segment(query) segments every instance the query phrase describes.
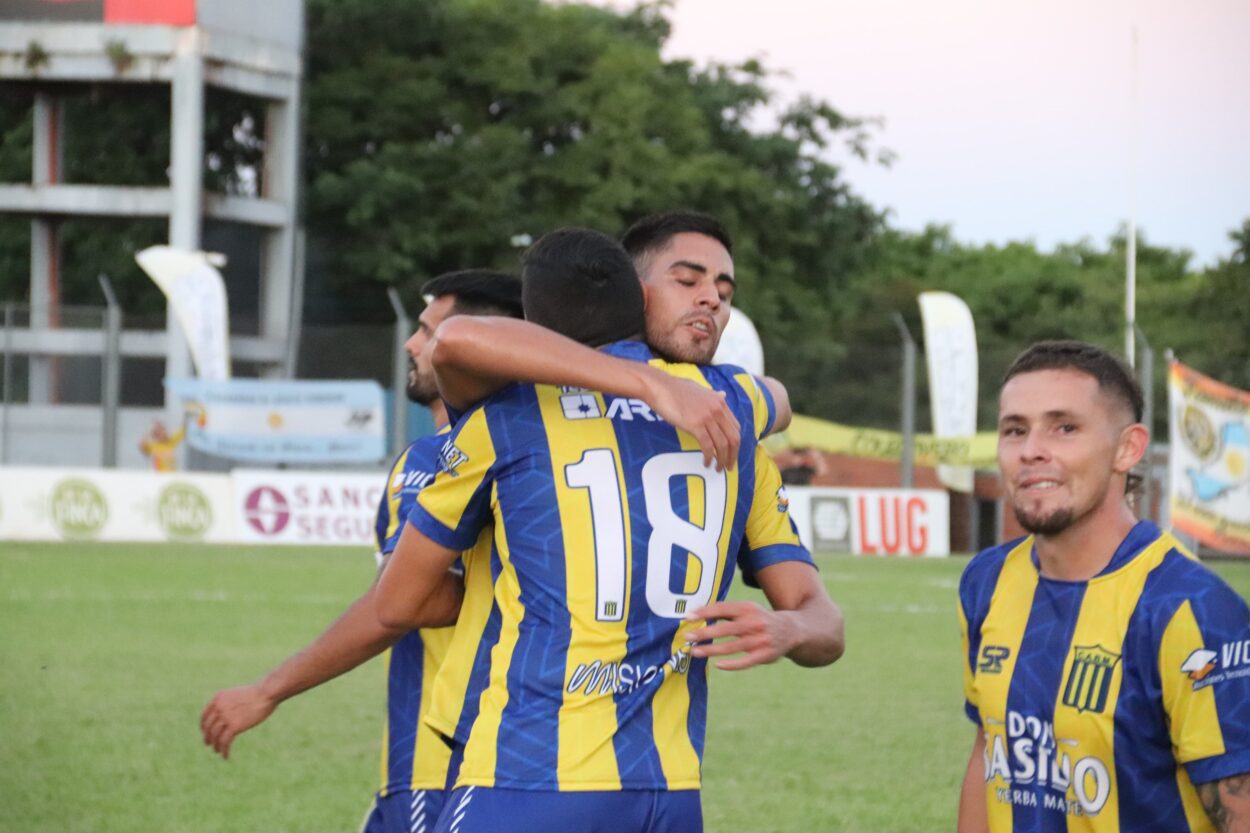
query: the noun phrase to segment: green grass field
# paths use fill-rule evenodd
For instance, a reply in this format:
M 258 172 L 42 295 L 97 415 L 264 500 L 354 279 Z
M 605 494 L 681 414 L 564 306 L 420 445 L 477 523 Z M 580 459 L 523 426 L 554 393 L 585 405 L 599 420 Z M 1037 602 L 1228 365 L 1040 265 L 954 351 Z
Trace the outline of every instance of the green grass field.
M 199 742 L 198 713 L 215 689 L 250 681 L 319 632 L 369 581 L 373 563 L 365 550 L 169 546 L 45 545 L 0 543 L 0 831 L 7 833 L 204 833 L 356 830 L 376 784 L 383 699 L 382 669 L 378 661 L 287 703 L 264 725 L 237 740 L 231 762 L 218 760 Z M 847 614 L 848 652 L 832 669 L 806 670 L 784 663 L 740 673 L 713 672 L 703 805 L 709 833 L 810 830 L 921 833 L 950 829 L 973 728 L 962 717 L 955 592 L 965 559 L 896 561 L 844 558 L 822 562 L 823 577 Z M 1250 563 L 1218 563 L 1214 566 L 1243 594 L 1250 594 Z

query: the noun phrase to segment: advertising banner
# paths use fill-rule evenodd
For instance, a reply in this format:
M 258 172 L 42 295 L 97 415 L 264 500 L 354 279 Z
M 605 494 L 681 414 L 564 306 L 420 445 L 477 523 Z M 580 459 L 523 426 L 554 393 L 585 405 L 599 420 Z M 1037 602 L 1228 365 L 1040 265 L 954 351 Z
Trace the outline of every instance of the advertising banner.
M 949 494 L 941 490 L 847 489 L 791 486 L 786 489 L 790 502 L 790 512 L 804 543 L 812 552 L 877 556 L 946 556 L 950 554 L 949 513 Z
M 934 436 L 940 438 L 972 436 L 976 431 L 978 376 L 977 344 L 972 316 L 968 306 L 958 297 L 948 292 L 922 292 L 919 297 L 923 326 Z M 973 488 L 973 471 L 972 467 L 941 464 L 937 468 L 937 474 L 942 483 L 953 490 L 970 493 Z
M 182 475 L 135 471 L 34 467 L 0 467 L 0 539 L 51 541 L 205 542 L 226 543 L 236 541 L 229 476 L 210 474 Z
M 137 253 L 136 261 L 164 293 L 187 339 L 199 379 L 221 380 L 230 378 L 227 306 L 225 287 L 220 273 L 208 262 L 206 254 L 165 246 L 154 246 Z
M 1228 386 L 1175 361 L 1169 367 L 1170 481 L 1170 517 L 1173 526 L 1209 547 L 1231 553 L 1250 555 L 1250 393 Z
M 844 425 L 795 413 L 788 430 L 764 439 L 764 445 L 771 450 L 787 448 L 810 448 L 831 453 L 881 460 L 900 460 L 902 453 L 902 435 L 897 432 Z M 929 434 L 918 434 L 914 437 L 915 463 L 922 466 L 932 466 L 940 464 L 967 466 L 978 468 L 994 468 L 997 463 L 997 433 L 983 432 L 972 436 L 939 438 Z
M 305 472 L 237 469 L 231 475 L 234 488 L 234 509 L 241 542 L 258 543 L 376 546 L 374 527 L 378 505 L 386 486 L 386 472 L 367 473 Z
M 191 379 L 166 379 L 166 385 L 187 416 L 186 441 L 194 448 L 216 456 L 252 463 L 378 463 L 386 456 L 382 388 L 374 381 L 294 381 L 239 379 L 215 382 Z

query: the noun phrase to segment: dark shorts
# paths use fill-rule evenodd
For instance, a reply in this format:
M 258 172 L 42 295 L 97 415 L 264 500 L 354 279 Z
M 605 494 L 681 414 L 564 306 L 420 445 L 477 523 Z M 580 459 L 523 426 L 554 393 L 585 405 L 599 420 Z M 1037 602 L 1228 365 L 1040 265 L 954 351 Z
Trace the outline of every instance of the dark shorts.
M 582 792 L 558 792 L 479 787 L 461 787 L 449 794 L 435 833 L 561 833 L 701 833 L 703 826 L 699 791 L 633 790 Z
M 413 791 L 400 791 L 377 798 L 361 829 L 361 833 L 434 833 L 447 793 L 440 790 L 417 790 Z

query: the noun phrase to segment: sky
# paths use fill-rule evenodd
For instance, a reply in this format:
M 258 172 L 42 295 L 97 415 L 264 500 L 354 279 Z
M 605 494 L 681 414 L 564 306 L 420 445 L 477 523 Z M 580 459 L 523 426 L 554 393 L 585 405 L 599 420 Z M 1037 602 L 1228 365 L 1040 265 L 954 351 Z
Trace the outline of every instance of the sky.
M 734 62 L 757 56 L 788 75 L 777 84 L 783 99 L 806 93 L 825 99 L 846 115 L 880 117 L 884 122 L 875 140 L 898 156 L 889 169 L 861 162 L 845 151 L 831 154 L 855 189 L 873 205 L 889 209 L 892 225 L 917 231 L 929 223 L 951 224 L 956 240 L 973 243 L 1031 240 L 1044 249 L 1086 237 L 1100 245 L 1134 214 L 1139 233 L 1149 242 L 1193 251 L 1200 266 L 1232 252 L 1227 233 L 1250 216 L 1250 3 L 1245 0 L 776 0 L 675 0 L 667 56 Z M 601 4 L 625 7 L 632 3 L 600 0 Z

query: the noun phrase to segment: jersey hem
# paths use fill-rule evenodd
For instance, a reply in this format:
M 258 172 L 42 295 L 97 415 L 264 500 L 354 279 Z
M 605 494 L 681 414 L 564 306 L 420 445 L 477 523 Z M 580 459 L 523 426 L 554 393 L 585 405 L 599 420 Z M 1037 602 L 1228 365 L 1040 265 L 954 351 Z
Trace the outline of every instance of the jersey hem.
M 554 787 L 547 783 L 540 783 L 470 776 L 458 778 L 454 789 L 472 786 L 541 792 L 614 792 L 635 790 L 656 791 L 672 791 L 701 790 L 701 783 L 700 779 L 671 782 L 593 782 L 567 783 Z

